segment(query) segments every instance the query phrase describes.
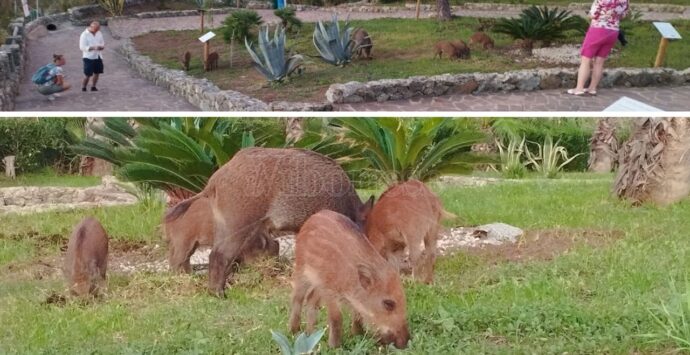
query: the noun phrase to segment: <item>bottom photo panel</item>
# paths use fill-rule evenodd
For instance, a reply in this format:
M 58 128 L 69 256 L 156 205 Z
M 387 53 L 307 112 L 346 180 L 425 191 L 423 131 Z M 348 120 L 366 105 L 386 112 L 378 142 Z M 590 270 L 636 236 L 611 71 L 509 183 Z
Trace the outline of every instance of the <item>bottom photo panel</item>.
M 0 118 L 0 354 L 76 353 L 107 354 L 556 354 L 673 354 L 690 352 L 690 118 L 102 118 Z

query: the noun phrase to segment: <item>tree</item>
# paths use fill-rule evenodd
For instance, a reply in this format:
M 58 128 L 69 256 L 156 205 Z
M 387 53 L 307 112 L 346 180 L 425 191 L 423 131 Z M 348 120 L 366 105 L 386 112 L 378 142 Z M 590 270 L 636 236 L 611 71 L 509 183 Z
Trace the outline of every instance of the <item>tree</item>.
M 616 126 L 613 120 L 609 118 L 604 118 L 599 120 L 590 140 L 590 154 L 588 162 L 588 167 L 589 171 L 600 173 L 606 173 L 610 172 L 614 169 L 618 150 L 618 142 L 616 136 Z
M 686 197 L 690 192 L 690 118 L 647 118 L 639 120 L 631 137 L 623 146 L 619 161 L 619 170 L 614 185 L 614 192 L 620 198 L 628 200 L 637 205 L 647 202 L 663 205 L 672 204 Z
M 452 17 L 451 9 L 450 7 L 449 0 L 438 0 L 436 1 L 437 11 L 437 19 L 440 21 L 446 21 L 451 19 Z
M 82 156 L 80 159 L 80 174 L 87 176 L 103 176 L 112 174 L 112 165 L 110 162 L 100 159 L 88 156 Z M 103 118 L 87 117 L 84 126 L 84 136 L 94 139 L 100 139 L 95 131 L 105 126 L 104 120 Z

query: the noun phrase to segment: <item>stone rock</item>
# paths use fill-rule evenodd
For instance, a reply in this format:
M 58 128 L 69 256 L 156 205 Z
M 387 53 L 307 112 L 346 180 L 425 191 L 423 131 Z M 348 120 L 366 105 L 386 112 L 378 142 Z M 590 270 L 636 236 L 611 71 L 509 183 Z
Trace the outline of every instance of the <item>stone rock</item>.
M 517 239 L 524 234 L 524 230 L 504 223 L 493 223 L 491 224 L 482 225 L 475 228 L 475 234 L 485 241 L 486 244 L 502 244 L 506 242 L 514 243 Z
M 542 78 L 539 84 L 539 88 L 543 90 L 557 89 L 562 87 L 562 81 L 560 77 L 557 75 L 551 74 Z

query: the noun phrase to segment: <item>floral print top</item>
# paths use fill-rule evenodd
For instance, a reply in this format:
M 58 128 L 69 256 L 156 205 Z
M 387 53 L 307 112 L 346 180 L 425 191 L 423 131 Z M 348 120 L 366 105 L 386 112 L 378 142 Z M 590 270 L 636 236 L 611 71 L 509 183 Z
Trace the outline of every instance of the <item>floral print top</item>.
M 629 9 L 628 0 L 594 0 L 589 14 L 591 15 L 592 21 L 591 26 L 594 27 L 615 30 L 619 30 L 620 22 Z

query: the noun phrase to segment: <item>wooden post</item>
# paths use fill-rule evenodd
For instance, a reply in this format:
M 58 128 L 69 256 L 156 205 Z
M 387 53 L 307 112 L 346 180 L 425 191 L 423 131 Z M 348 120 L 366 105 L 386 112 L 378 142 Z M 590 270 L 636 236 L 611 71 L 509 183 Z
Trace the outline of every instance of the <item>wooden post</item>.
M 200 21 L 200 25 L 201 29 L 200 32 L 203 33 L 204 31 L 204 24 L 205 10 L 201 9 L 199 10 L 201 15 Z
M 422 0 L 417 0 L 416 5 L 416 12 L 415 19 L 418 20 L 420 15 L 421 1 Z
M 15 166 L 15 156 L 7 156 L 3 158 L 3 163 L 5 167 L 5 173 L 6 177 L 8 177 L 12 179 L 16 179 Z
M 210 51 L 210 41 L 208 41 L 204 43 L 203 56 L 204 69 L 205 71 L 209 71 L 209 66 L 208 59 Z
M 664 62 L 669 42 L 669 38 L 662 38 L 659 47 L 655 62 L 654 67 L 658 67 L 657 68 L 662 66 Z

